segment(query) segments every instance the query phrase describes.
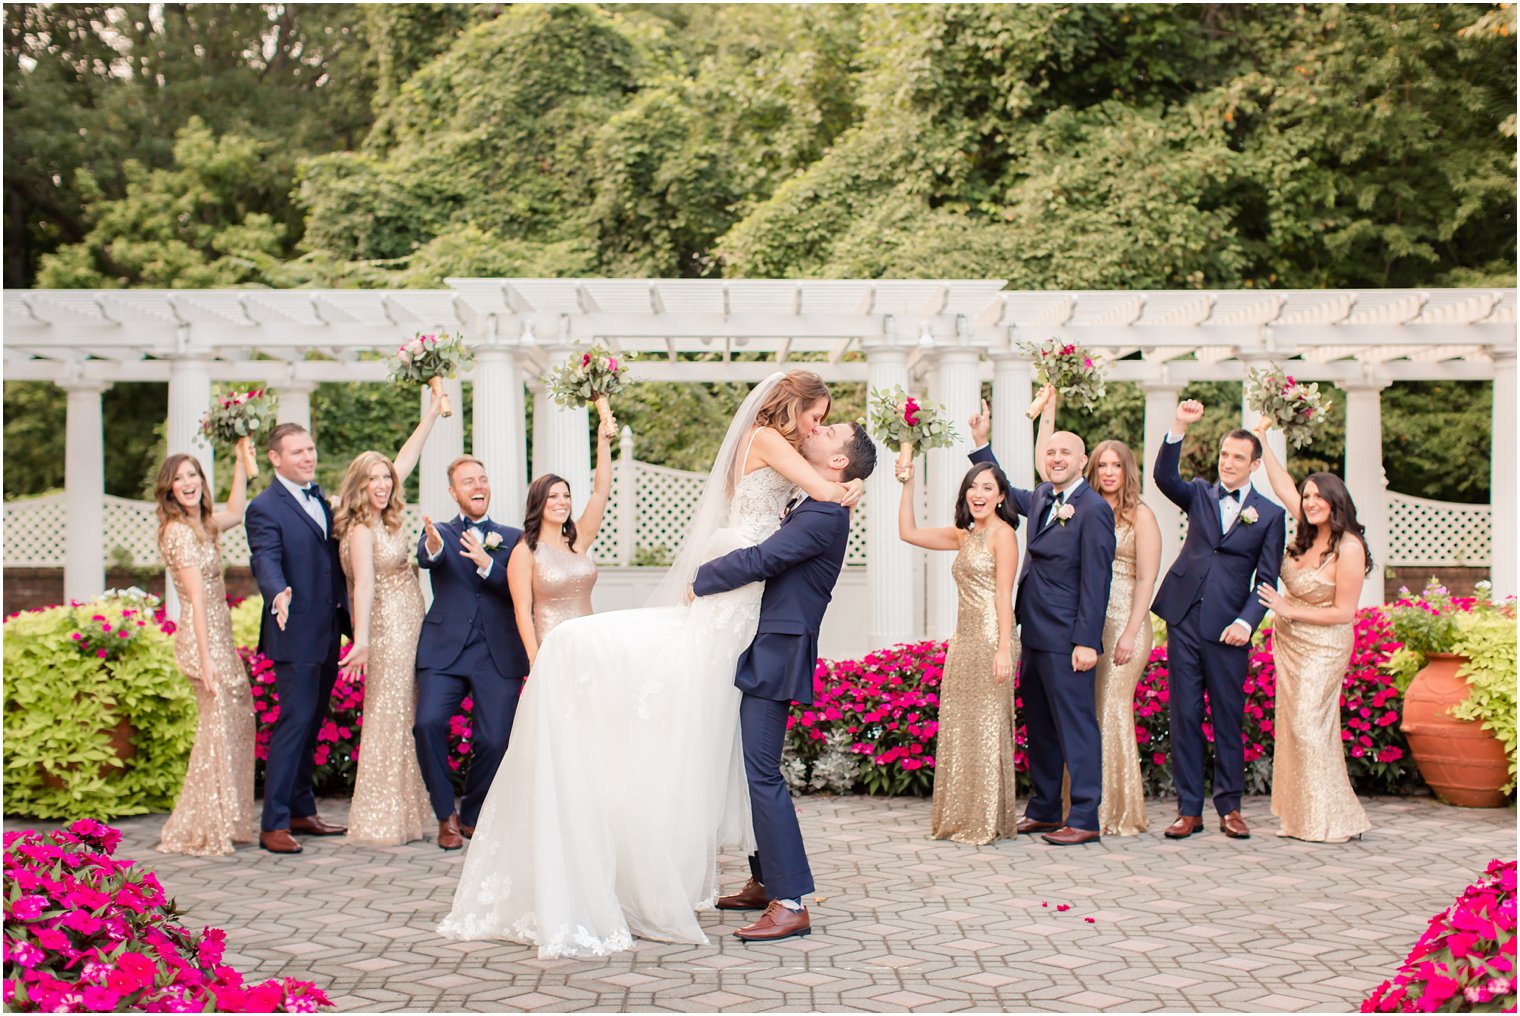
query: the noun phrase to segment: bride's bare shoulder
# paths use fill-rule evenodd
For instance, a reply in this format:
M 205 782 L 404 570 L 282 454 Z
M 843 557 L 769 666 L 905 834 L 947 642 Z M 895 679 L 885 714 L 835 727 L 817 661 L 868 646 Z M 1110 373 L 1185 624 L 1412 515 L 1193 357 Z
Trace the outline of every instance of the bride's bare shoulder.
M 789 444 L 773 427 L 758 425 L 752 428 L 748 439 L 749 445 L 743 469 L 743 475 L 747 475 L 767 466 L 774 467 L 777 456 L 782 453 L 783 446 L 790 448 Z

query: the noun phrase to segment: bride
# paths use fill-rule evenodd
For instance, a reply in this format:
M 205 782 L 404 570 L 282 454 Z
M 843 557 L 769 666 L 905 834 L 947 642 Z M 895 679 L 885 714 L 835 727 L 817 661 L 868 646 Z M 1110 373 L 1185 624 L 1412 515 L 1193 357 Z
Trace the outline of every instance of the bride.
M 694 911 L 712 906 L 716 892 L 716 856 L 721 847 L 754 848 L 737 723 L 741 693 L 733 686 L 737 659 L 755 635 L 763 586 L 758 583 L 684 605 L 687 587 L 699 564 L 740 547 L 756 545 L 778 528 L 782 511 L 796 488 L 817 499 L 852 504 L 862 492 L 861 480 L 844 485 L 823 479 L 798 453 L 802 441 L 821 426 L 832 402 L 826 385 L 811 371 L 795 370 L 770 376 L 751 392 L 728 429 L 678 557 L 646 608 L 590 615 L 561 623 L 543 642 L 519 704 L 511 742 L 480 815 L 451 909 L 437 931 L 450 939 L 505 939 L 537 945 L 541 957 L 598 956 L 632 947 L 632 936 L 686 944 L 707 942 Z

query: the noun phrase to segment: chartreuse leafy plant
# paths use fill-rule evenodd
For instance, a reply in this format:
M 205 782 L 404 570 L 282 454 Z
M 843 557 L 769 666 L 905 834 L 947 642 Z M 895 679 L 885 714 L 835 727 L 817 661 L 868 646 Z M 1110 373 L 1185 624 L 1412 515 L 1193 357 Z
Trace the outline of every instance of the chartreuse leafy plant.
M 1502 613 L 1474 614 L 1459 617 L 1454 651 L 1469 658 L 1458 673 L 1469 683 L 1469 696 L 1450 710 L 1450 715 L 1458 719 L 1481 721 L 1484 728 L 1493 732 L 1504 745 L 1509 758 L 1510 781 L 1503 789 L 1506 793 L 1514 790 L 1516 782 L 1517 712 L 1516 676 L 1517 668 L 1516 619 Z
M 195 697 L 174 662 L 172 638 L 148 601 L 115 596 L 79 606 L 60 606 L 17 615 L 4 624 L 4 777 L 6 813 L 52 819 L 101 818 L 166 811 L 172 806 L 183 779 L 196 725 Z M 112 734 L 124 720 L 130 728 L 131 753 L 123 761 L 112 747 Z M 121 648 L 99 644 L 113 637 Z

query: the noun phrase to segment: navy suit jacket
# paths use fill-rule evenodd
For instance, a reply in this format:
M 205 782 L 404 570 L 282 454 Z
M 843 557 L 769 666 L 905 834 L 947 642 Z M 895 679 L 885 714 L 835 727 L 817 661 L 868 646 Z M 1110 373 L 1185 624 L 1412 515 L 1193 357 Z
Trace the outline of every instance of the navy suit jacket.
M 1161 584 L 1151 609 L 1169 624 L 1178 624 L 1195 603 L 1201 603 L 1199 623 L 1206 637 L 1216 640 L 1238 617 L 1255 629 L 1267 612 L 1254 592 L 1260 582 L 1276 586 L 1285 543 L 1285 509 L 1258 494 L 1252 485 L 1246 485 L 1241 512 L 1254 508 L 1259 519 L 1248 525 L 1239 516 L 1227 534 L 1221 530 L 1217 485 L 1197 477 L 1185 483 L 1178 472 L 1182 442 L 1163 442 L 1152 475 L 1159 490 L 1187 514 L 1189 522 L 1185 544 Z
M 1032 491 L 1010 487 L 1012 498 L 1019 513 L 1027 518 L 1025 559 L 1018 582 L 1015 609 L 1022 646 L 1042 651 L 1069 653 L 1079 644 L 1103 653 L 1102 636 L 1108 602 L 1116 543 L 1112 510 L 1105 499 L 1084 482 L 1070 502 L 1075 512 L 1065 525 L 1053 520 L 1047 527 L 1042 525 L 1053 498 L 1053 484 L 1041 483 Z M 999 464 L 989 445 L 969 453 L 973 462 Z
M 477 621 L 483 629 L 492 661 L 502 677 L 524 677 L 529 671 L 527 655 L 519 634 L 507 578 L 508 558 L 521 536 L 521 530 L 489 521 L 481 527 L 483 533 L 498 532 L 503 539 L 497 549 L 486 552 L 494 562 L 488 577 L 481 580 L 474 562 L 460 554 L 463 534 L 468 528 L 459 517 L 436 526 L 444 547 L 435 560 L 427 554 L 425 529 L 419 540 L 417 556 L 419 566 L 431 572 L 433 601 L 423 623 L 416 656 L 417 669 L 445 669 L 459 657 Z
M 738 549 L 701 565 L 692 584 L 695 594 L 704 596 L 729 591 L 756 581 L 766 581 L 756 638 L 739 658 L 735 683 L 745 694 L 764 699 L 812 704 L 819 629 L 845 558 L 850 521 L 848 510 L 835 503 L 805 500 L 790 512 L 776 532 L 757 546 Z
M 275 663 L 322 663 L 335 657 L 338 648 L 332 635 L 335 617 L 340 633 L 351 634 L 346 581 L 341 569 L 337 540 L 323 531 L 277 477 L 247 507 L 244 521 L 250 553 L 250 566 L 264 602 L 259 635 L 259 651 Z M 286 628 L 281 630 L 270 610 L 275 597 L 287 587 L 293 591 Z M 327 533 L 332 534 L 333 514 L 324 497 L 320 501 L 327 520 Z

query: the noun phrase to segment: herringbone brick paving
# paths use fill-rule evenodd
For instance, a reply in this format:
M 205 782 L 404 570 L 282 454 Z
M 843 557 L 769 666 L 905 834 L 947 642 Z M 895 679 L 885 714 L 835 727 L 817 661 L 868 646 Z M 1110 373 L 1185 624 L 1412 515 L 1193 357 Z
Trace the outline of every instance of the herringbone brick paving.
M 532 949 L 508 943 L 452 943 L 432 931 L 449 906 L 462 854 L 441 852 L 430 842 L 388 849 L 350 847 L 337 839 L 304 838 L 305 854 L 282 858 L 249 848 L 228 859 L 161 856 L 153 850 L 163 815 L 120 820 L 125 837 L 118 854 L 152 866 L 191 924 L 226 928 L 229 961 L 251 978 L 290 976 L 316 981 L 343 1011 L 1090 1011 L 1354 1011 L 1370 989 L 1392 973 L 1434 913 L 1446 907 L 1491 858 L 1516 855 L 1515 811 L 1452 809 L 1425 798 L 1365 800 L 1374 828 L 1362 842 L 1326 846 L 1278 839 L 1265 798 L 1248 799 L 1244 814 L 1257 834 L 1249 841 L 1230 841 L 1214 830 L 1178 844 L 1159 835 L 1172 809 L 1151 801 L 1152 833 L 1078 848 L 1054 848 L 1029 837 L 980 848 L 927 839 L 930 802 L 913 799 L 809 797 L 797 802 L 820 891 L 811 903 L 814 935 L 768 946 L 746 945 L 730 937 L 744 914 L 706 913 L 711 945 L 695 946 L 640 942 L 634 951 L 599 960 L 538 960 Z M 747 872 L 740 857 L 723 865 L 735 888 Z M 323 801 L 324 818 L 342 820 L 347 802 Z M 9 818 L 7 830 L 29 825 Z

